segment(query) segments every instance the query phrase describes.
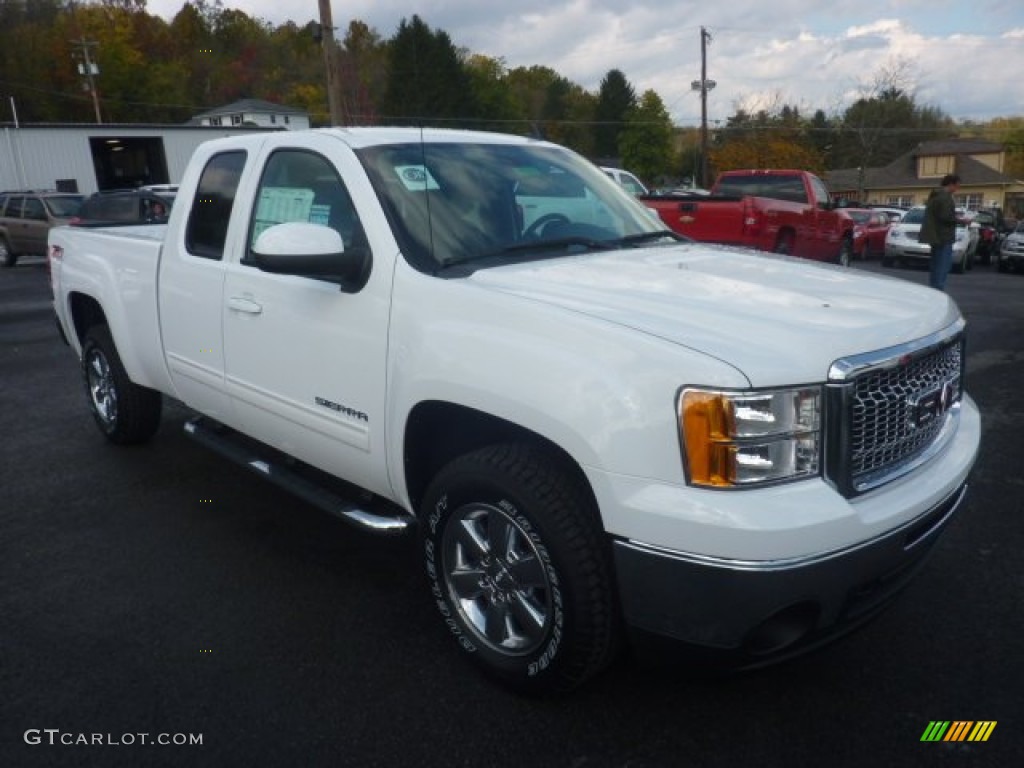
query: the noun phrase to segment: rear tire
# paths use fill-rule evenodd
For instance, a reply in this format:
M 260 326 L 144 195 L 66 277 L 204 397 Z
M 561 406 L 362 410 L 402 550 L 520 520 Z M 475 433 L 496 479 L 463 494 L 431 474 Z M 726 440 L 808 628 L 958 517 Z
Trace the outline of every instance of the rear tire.
M 128 376 L 120 359 L 108 327 L 98 324 L 87 331 L 83 340 L 82 371 L 91 411 L 98 426 L 107 439 L 116 444 L 134 444 L 144 442 L 153 436 L 159 427 L 162 409 L 162 398 L 159 392 L 133 383 Z
M 4 267 L 10 268 L 16 265 L 18 258 L 11 250 L 6 238 L 0 237 L 0 263 L 2 263 Z
M 422 506 L 425 564 L 434 600 L 460 647 L 485 673 L 513 689 L 528 693 L 555 693 L 571 690 L 596 674 L 612 660 L 618 644 L 618 623 L 610 559 L 590 493 L 555 456 L 524 443 L 489 446 L 456 459 L 440 471 L 425 494 Z

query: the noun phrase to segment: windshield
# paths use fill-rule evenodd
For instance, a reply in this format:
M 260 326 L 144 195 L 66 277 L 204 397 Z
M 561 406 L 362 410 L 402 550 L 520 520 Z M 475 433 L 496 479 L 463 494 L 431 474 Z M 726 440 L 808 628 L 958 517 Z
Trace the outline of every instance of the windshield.
M 637 244 L 648 236 L 653 240 L 672 237 L 652 212 L 643 207 L 587 160 L 563 148 L 540 144 L 452 143 L 399 144 L 364 148 L 357 151 L 395 231 L 400 246 L 413 266 L 431 272 L 456 264 L 495 265 L 523 259 L 564 255 L 567 251 L 620 247 L 624 237 Z
M 44 198 L 44 201 L 53 216 L 59 218 L 71 218 L 76 214 L 83 201 L 83 196 L 68 195 L 66 196 L 56 196 Z
M 924 217 L 925 208 L 911 208 L 902 218 L 901 223 L 908 224 L 922 224 Z
M 854 222 L 861 223 L 868 223 L 871 214 L 867 211 L 848 211 L 845 212 Z

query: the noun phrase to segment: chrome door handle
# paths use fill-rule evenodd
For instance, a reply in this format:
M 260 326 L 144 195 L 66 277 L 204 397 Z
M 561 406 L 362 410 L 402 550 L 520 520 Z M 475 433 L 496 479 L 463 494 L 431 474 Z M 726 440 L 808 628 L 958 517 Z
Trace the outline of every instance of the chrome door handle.
M 242 297 L 231 297 L 228 301 L 228 305 L 229 309 L 240 312 L 251 314 L 260 314 L 263 306 L 255 302 L 250 299 Z

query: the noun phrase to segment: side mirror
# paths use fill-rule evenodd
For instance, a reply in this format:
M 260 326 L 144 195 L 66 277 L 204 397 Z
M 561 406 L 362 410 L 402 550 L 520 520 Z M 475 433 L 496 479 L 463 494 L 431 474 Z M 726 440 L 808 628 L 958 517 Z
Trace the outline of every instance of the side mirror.
M 248 262 L 264 272 L 312 277 L 338 283 L 345 292 L 359 291 L 365 284 L 369 276 L 371 261 L 369 248 L 355 247 L 346 250 L 340 234 L 330 227 L 306 222 L 287 222 L 271 226 L 258 236 L 253 246 Z

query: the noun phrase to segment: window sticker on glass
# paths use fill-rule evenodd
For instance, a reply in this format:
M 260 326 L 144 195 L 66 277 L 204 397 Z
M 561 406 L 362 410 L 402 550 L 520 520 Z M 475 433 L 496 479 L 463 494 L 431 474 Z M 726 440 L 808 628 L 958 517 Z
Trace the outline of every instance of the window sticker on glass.
M 427 190 L 435 190 L 440 189 L 440 187 L 425 165 L 402 165 L 395 167 L 395 172 L 398 177 L 407 190 L 415 192 Z
M 300 221 L 310 221 L 314 191 L 305 188 L 267 187 L 261 190 L 257 206 L 254 225 L 253 240 L 269 227 L 282 223 Z
M 325 226 L 329 226 L 331 206 L 327 204 L 313 204 L 310 209 L 308 220 L 311 223 Z

